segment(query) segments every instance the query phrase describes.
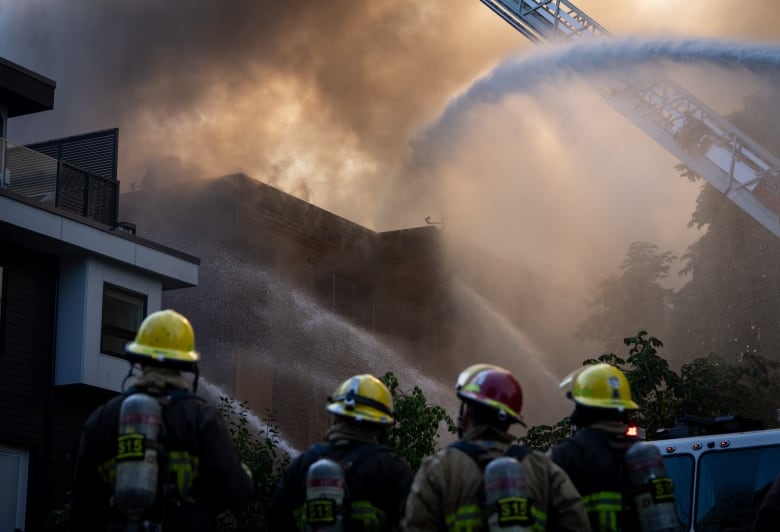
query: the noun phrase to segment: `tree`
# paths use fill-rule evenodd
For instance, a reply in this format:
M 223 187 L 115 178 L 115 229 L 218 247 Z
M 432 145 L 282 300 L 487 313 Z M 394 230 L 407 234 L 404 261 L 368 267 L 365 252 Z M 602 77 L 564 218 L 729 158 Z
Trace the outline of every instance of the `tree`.
M 573 428 L 570 417 L 565 417 L 553 425 L 543 425 L 533 426 L 529 428 L 525 436 L 518 439 L 520 443 L 534 449 L 544 452 L 552 446 L 564 440 L 573 434 Z
M 626 257 L 620 266 L 621 274 L 607 277 L 600 283 L 598 291 L 589 306 L 593 311 L 578 325 L 575 337 L 582 340 L 589 339 L 603 342 L 606 351 L 611 352 L 618 350 L 621 346 L 616 340 L 626 330 L 639 330 L 644 327 L 662 331 L 671 305 L 672 291 L 661 286 L 660 281 L 667 277 L 670 266 L 676 257 L 669 251 L 659 252 L 657 245 L 646 242 L 637 241 L 630 244 Z
M 640 330 L 635 336 L 624 338 L 622 343 L 629 348 L 627 357 L 609 353 L 585 360 L 582 364 L 609 363 L 624 372 L 632 389 L 632 398 L 641 408 L 633 416 L 633 421 L 646 430 L 647 438 L 653 440 L 661 428 L 672 427 L 681 416 L 688 415 L 710 418 L 732 415 L 759 421 L 767 428 L 779 426 L 776 415 L 780 390 L 780 363 L 770 360 L 755 352 L 743 352 L 731 363 L 715 355 L 698 358 L 682 366 L 679 375 L 670 368 L 667 360 L 658 354 L 664 342 Z M 561 441 L 570 435 L 572 429 L 569 417 L 565 417 L 553 426 L 542 425 L 529 428 L 527 435 L 520 440 L 531 447 L 543 450 Z
M 244 508 L 228 512 L 220 518 L 220 530 L 235 532 L 266 531 L 265 517 L 275 490 L 278 478 L 290 462 L 290 455 L 281 448 L 280 430 L 269 411 L 256 433 L 250 430 L 249 411 L 245 402 L 238 402 L 234 399 L 222 396 L 218 409 L 226 423 L 232 439 L 244 463 L 251 471 L 255 486 L 255 493 L 252 501 Z
M 760 421 L 767 427 L 777 426 L 777 398 L 780 393 L 780 364 L 755 353 L 742 353 L 733 364 L 714 354 L 695 359 L 681 368 L 680 379 L 676 392 L 680 400 L 680 411 L 687 414 L 710 418 L 727 415 L 736 415 Z
M 655 337 L 646 337 L 647 331 L 639 331 L 635 337 L 624 338 L 624 344 L 629 346 L 629 355 L 626 361 L 633 367 L 626 373 L 635 399 L 642 409 L 636 416 L 636 421 L 642 425 L 650 433 L 654 434 L 658 429 L 672 425 L 678 413 L 679 405 L 675 391 L 680 380 L 677 374 L 669 368 L 668 362 L 658 355 L 657 349 L 663 347 L 663 343 Z
M 392 448 L 407 460 L 413 472 L 418 469 L 424 458 L 434 453 L 437 449 L 441 422 L 445 424 L 447 432 L 455 434 L 456 426 L 452 419 L 441 406 L 428 404 L 425 396 L 420 388 L 416 386 L 409 392 L 400 391 L 398 380 L 392 372 L 387 372 L 381 379 L 390 390 L 393 398 L 395 414 L 395 422 L 387 431 L 386 438 L 384 443 Z
M 732 363 L 739 353 L 757 349 L 766 356 L 776 357 L 780 350 L 780 322 L 777 318 L 780 287 L 780 240 L 720 192 L 704 182 L 688 225 L 707 230 L 681 257 L 686 263 L 680 273 L 690 276 L 690 280 L 675 295 L 672 321 L 677 326 L 669 332 L 668 341 L 680 358 L 689 361 L 696 357 L 706 357 L 712 353 Z M 769 83 L 766 90 L 746 98 L 744 108 L 728 117 L 730 121 L 776 156 L 780 156 L 780 131 L 777 127 L 780 110 L 775 104 L 780 93 L 776 83 Z M 678 169 L 685 178 L 696 181 L 699 177 L 683 164 Z M 767 191 L 768 201 L 780 206 L 780 198 Z
M 635 422 L 647 430 L 648 434 L 654 434 L 659 429 L 673 425 L 679 409 L 679 401 L 675 391 L 680 380 L 679 376 L 669 368 L 668 362 L 658 354 L 658 349 L 663 347 L 663 342 L 656 337 L 648 337 L 646 331 L 641 330 L 635 336 L 623 338 L 623 344 L 629 347 L 628 357 L 624 359 L 612 353 L 600 355 L 597 359 L 587 359 L 583 364 L 607 363 L 616 367 L 625 373 L 632 391 L 632 398 L 642 409 L 633 416 Z

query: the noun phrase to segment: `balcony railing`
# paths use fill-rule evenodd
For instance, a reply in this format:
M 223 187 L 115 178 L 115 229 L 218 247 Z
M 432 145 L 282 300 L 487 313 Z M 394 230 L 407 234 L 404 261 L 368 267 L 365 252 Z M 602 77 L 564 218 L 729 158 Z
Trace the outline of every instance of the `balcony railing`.
M 117 226 L 119 184 L 117 180 L 102 177 L 81 169 L 63 160 L 50 157 L 34 150 L 13 143 L 0 137 L 0 188 L 9 190 L 31 199 L 112 227 Z

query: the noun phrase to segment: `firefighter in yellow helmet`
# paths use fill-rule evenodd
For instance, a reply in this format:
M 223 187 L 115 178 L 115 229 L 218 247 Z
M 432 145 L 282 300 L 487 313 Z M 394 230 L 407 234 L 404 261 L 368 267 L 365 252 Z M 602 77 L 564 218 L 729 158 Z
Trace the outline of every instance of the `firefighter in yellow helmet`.
M 269 510 L 268 529 L 280 532 L 312 530 L 389 531 L 398 529 L 405 499 L 412 481 L 412 474 L 406 461 L 389 448 L 379 444 L 383 434 L 394 422 L 392 394 L 381 380 L 369 373 L 350 377 L 340 384 L 327 400 L 326 410 L 333 415 L 333 422 L 325 436 L 325 441 L 314 445 L 294 459 L 280 479 Z M 328 504 L 313 493 L 324 486 L 336 486 L 342 500 L 341 504 Z
M 523 391 L 519 383 L 509 370 L 490 364 L 476 364 L 463 370 L 455 383 L 456 393 L 462 404 L 458 418 L 459 440 L 425 460 L 418 471 L 407 500 L 403 526 L 405 532 L 449 531 L 476 532 L 491 530 L 552 530 L 578 532 L 588 529 L 588 521 L 580 496 L 564 472 L 541 453 L 512 443 L 518 438 L 508 432 L 512 424 L 522 424 Z M 503 499 L 492 500 L 488 495 L 489 487 L 499 486 L 518 488 L 518 493 L 502 493 Z M 507 464 L 507 470 L 499 470 L 500 482 L 489 482 L 488 471 L 495 466 L 503 467 Z
M 632 398 L 629 382 L 622 371 L 608 364 L 601 363 L 585 366 L 561 383 L 562 387 L 570 388 L 566 395 L 576 404 L 571 419 L 576 431 L 571 437 L 551 449 L 549 453 L 554 462 L 564 469 L 582 495 L 591 523 L 592 530 L 606 532 L 640 530 L 638 518 L 632 503 L 624 469 L 626 451 L 636 442 L 636 438 L 627 436 L 630 414 L 640 408 Z
M 217 530 L 217 514 L 251 499 L 254 488 L 252 476 L 242 463 L 219 413 L 214 407 L 192 393 L 182 371 L 196 373 L 200 356 L 196 349 L 193 329 L 187 318 L 172 309 L 152 312 L 142 323 L 134 340 L 126 345 L 124 357 L 131 363 L 131 377 L 134 367 L 140 367 L 141 373 L 128 390 L 99 407 L 87 419 L 80 441 L 74 472 L 72 495 L 72 522 L 74 530 L 87 531 L 123 530 L 208 531 Z

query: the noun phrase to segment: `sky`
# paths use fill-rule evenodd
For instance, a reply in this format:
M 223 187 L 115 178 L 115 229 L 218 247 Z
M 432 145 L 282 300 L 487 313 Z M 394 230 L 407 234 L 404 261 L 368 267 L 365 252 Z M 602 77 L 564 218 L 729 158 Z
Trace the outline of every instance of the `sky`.
M 600 279 L 616 270 L 632 241 L 645 239 L 679 256 L 701 234 L 687 226 L 699 188 L 676 176 L 676 160 L 603 102 L 588 83 L 597 76 L 617 76 L 630 68 L 665 68 L 723 115 L 739 109 L 743 98 L 761 89 L 761 74 L 739 67 L 743 51 L 759 63 L 760 47 L 774 48 L 780 41 L 779 11 L 771 0 L 751 2 L 749 10 L 732 1 L 680 2 L 676 0 L 582 0 L 576 4 L 612 33 L 617 43 L 588 53 L 534 45 L 477 0 L 426 2 L 407 0 L 352 1 L 152 0 L 0 0 L 0 55 L 57 82 L 54 110 L 9 121 L 9 140 L 26 143 L 116 127 L 120 130 L 119 177 L 123 190 L 154 185 L 155 181 L 182 181 L 241 172 L 377 231 L 425 225 L 427 216 L 449 234 L 549 278 L 551 304 L 563 327 L 572 328 Z

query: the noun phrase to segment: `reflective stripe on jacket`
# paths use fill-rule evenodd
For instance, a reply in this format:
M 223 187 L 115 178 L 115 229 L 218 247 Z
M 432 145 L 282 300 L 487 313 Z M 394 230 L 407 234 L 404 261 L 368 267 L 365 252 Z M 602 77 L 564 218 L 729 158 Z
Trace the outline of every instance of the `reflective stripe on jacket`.
M 599 532 L 637 531 L 639 526 L 627 486 L 624 462 L 625 452 L 635 441 L 625 438 L 626 426 L 620 423 L 611 422 L 598 424 L 580 429 L 572 436 L 551 449 L 550 454 L 553 461 L 566 471 L 583 498 L 593 530 Z
M 328 452 L 328 458 L 339 462 L 351 454 L 356 447 L 370 445 L 375 451 L 361 456 L 358 462 L 344 473 L 350 497 L 350 514 L 344 527 L 345 531 L 390 531 L 398 529 L 403 510 L 403 506 L 412 481 L 412 474 L 405 460 L 389 448 L 378 447 L 375 433 L 354 423 L 340 422 L 333 425 L 326 436 Z M 275 532 L 289 532 L 305 530 L 306 478 L 309 466 L 322 456 L 325 446 L 317 443 L 295 458 L 280 478 L 268 514 L 269 529 Z
M 167 464 L 166 470 L 159 473 L 166 485 L 176 486 L 165 503 L 175 506 L 177 512 L 156 508 L 157 515 L 150 517 L 157 520 L 164 512 L 164 527 L 165 531 L 192 530 L 216 530 L 216 516 L 226 510 L 249 501 L 254 491 L 254 483 L 250 473 L 242 463 L 221 417 L 215 407 L 185 390 L 169 390 L 172 398 L 163 411 L 164 437 L 161 464 Z M 125 519 L 113 507 L 112 501 L 116 468 L 117 442 L 121 404 L 126 395 L 121 395 L 112 399 L 94 411 L 87 420 L 81 438 L 74 471 L 71 513 L 73 529 L 81 531 L 105 531 L 110 524 L 122 523 Z
M 415 477 L 407 502 L 403 531 L 420 531 L 445 530 L 465 532 L 476 532 L 487 530 L 480 506 L 482 502 L 482 470 L 473 459 L 463 452 L 453 448 L 446 448 L 426 459 Z M 546 457 L 537 451 L 531 451 L 522 460 L 530 497 L 533 501 L 534 530 L 584 531 L 589 529 L 588 519 L 581 498 L 566 474 Z M 481 426 L 469 431 L 462 439 L 477 443 L 493 456 L 499 456 L 503 454 L 515 438 L 509 434 L 487 426 Z

